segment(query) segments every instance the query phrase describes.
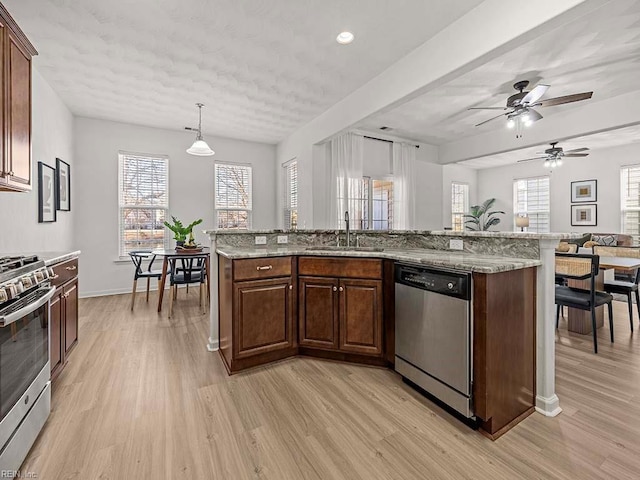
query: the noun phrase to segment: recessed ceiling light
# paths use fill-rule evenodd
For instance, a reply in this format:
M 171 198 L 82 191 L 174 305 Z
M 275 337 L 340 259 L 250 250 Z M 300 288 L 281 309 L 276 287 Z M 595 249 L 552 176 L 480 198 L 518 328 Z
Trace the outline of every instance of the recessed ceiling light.
M 341 32 L 336 38 L 337 42 L 341 44 L 347 44 L 351 43 L 354 39 L 354 34 L 350 32 L 346 31 L 345 32 Z

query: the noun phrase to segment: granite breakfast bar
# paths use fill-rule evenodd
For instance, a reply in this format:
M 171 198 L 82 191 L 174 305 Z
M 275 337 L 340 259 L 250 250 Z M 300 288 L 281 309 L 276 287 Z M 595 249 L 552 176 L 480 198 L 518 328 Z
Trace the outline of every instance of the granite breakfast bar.
M 334 247 L 343 236 L 343 232 L 321 230 L 289 232 L 271 230 L 245 232 L 207 231 L 211 239 L 212 254 L 212 273 L 236 260 L 290 258 L 377 259 L 385 265 L 392 265 L 397 261 L 469 272 L 495 279 L 506 272 L 529 271 L 534 272 L 534 290 L 531 295 L 535 318 L 535 410 L 548 416 L 555 416 L 561 411 L 555 391 L 555 344 L 553 288 L 554 282 L 554 248 L 565 235 L 557 234 L 538 234 L 503 232 L 421 232 L 417 231 L 372 233 L 368 232 L 354 232 L 359 246 L 350 249 Z M 214 274 L 211 284 L 211 319 L 208 349 L 215 352 L 220 346 L 220 306 L 218 299 L 220 282 Z M 457 251 L 448 249 L 451 239 L 463 241 L 463 251 Z M 257 237 L 263 237 L 264 245 L 255 245 Z M 284 237 L 288 243 L 278 243 L 278 237 Z

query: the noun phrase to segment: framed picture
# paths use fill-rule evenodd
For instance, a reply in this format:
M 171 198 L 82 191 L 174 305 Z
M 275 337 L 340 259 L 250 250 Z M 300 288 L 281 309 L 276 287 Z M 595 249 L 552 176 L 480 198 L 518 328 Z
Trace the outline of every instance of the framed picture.
M 57 193 L 56 200 L 56 209 L 62 211 L 71 211 L 70 184 L 70 165 L 58 158 L 56 158 L 56 189 Z
M 38 219 L 39 223 L 56 222 L 56 171 L 53 167 L 38 161 Z
M 592 204 L 590 205 L 571 205 L 571 226 L 597 226 L 597 204 Z
M 584 181 L 579 181 L 571 182 L 571 203 L 582 203 L 597 202 L 597 180 L 586 180 Z

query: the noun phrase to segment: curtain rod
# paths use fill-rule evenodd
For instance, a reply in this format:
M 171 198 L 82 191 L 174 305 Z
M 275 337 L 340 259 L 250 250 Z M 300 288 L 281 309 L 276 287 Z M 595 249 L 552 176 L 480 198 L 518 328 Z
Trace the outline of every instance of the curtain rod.
M 362 135 L 364 138 L 369 139 L 385 142 L 390 143 L 395 143 L 395 142 L 391 140 L 383 139 L 365 135 Z M 421 147 L 418 145 L 413 145 L 414 147 L 419 149 Z

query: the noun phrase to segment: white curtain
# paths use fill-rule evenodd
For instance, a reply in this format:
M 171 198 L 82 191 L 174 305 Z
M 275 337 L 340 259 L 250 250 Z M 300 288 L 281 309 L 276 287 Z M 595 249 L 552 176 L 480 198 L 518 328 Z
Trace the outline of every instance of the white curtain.
M 362 217 L 362 202 L 356 200 L 362 198 L 362 180 L 363 174 L 364 140 L 363 136 L 347 133 L 330 140 L 331 157 L 330 162 L 329 217 L 329 225 L 333 228 L 344 228 L 344 213 L 348 210 L 352 228 L 360 228 L 358 222 Z
M 413 229 L 415 222 L 415 205 L 416 183 L 415 173 L 416 151 L 416 146 L 405 143 L 394 143 L 393 148 L 393 174 L 394 180 L 393 189 L 393 226 L 394 230 L 406 230 Z

